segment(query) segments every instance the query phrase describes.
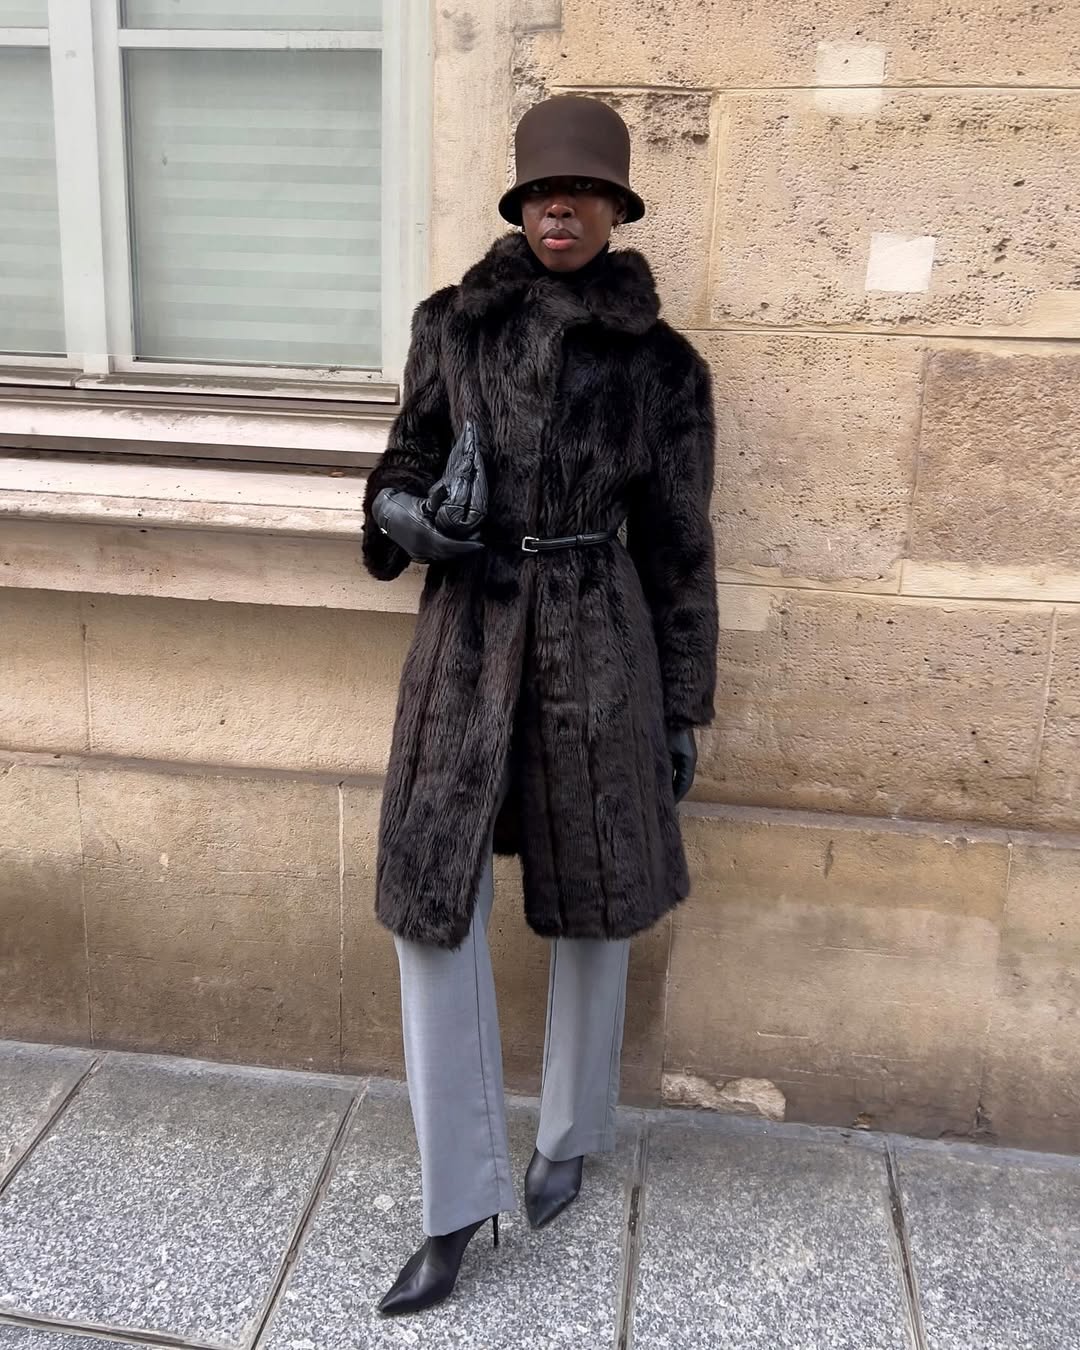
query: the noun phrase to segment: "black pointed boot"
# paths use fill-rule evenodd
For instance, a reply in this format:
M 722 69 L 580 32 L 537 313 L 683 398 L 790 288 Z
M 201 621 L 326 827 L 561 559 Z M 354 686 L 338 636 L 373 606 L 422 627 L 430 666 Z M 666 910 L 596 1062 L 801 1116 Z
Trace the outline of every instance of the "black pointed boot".
M 570 1204 L 580 1191 L 584 1161 L 582 1156 L 562 1161 L 551 1161 L 536 1148 L 527 1170 L 524 1185 L 525 1209 L 532 1228 L 539 1228 L 550 1222 Z
M 379 1312 L 387 1316 L 402 1315 L 421 1311 L 444 1300 L 453 1290 L 464 1252 L 473 1235 L 488 1220 L 483 1219 L 445 1235 L 429 1236 L 402 1269 L 394 1283 L 377 1305 Z M 493 1229 L 493 1245 L 498 1246 L 498 1213 L 491 1217 Z

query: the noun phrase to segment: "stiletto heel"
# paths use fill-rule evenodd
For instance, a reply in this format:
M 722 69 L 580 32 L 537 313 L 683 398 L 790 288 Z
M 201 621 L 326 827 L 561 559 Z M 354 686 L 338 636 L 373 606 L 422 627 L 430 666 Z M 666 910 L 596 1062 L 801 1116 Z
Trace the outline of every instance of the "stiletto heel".
M 487 1220 L 482 1219 L 451 1233 L 428 1237 L 402 1269 L 394 1283 L 378 1304 L 378 1311 L 384 1315 L 401 1315 L 420 1311 L 444 1300 L 453 1290 L 465 1249 L 472 1237 Z M 492 1216 L 493 1246 L 498 1246 L 498 1213 Z

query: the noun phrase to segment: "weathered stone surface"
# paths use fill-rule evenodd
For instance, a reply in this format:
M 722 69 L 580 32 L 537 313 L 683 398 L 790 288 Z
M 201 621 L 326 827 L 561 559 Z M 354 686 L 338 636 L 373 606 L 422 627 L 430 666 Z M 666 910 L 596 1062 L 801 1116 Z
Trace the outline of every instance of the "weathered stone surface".
M 95 1036 L 106 1044 L 291 1066 L 336 1067 L 339 1043 L 340 896 L 337 789 L 331 785 L 207 776 L 97 771 L 82 773 L 80 782 L 86 862 L 84 877 Z
M 826 1350 L 903 1350 L 909 1343 L 904 1323 L 903 1282 L 892 1237 L 885 1167 L 879 1152 L 864 1141 L 811 1140 L 785 1127 L 745 1121 L 684 1120 L 668 1115 L 650 1126 L 639 1269 L 633 1315 L 633 1344 L 655 1350 Z
M 108 525 L 0 518 L 0 556 L 5 586 L 13 587 L 266 605 L 307 606 L 330 609 L 416 613 L 423 577 L 419 567 L 410 568 L 391 584 L 374 580 L 360 565 L 356 539 L 297 537 L 271 534 Z
M 862 78 L 871 82 L 952 84 L 1074 84 L 1080 60 L 1080 19 L 1064 0 L 998 0 L 975 7 L 969 3 L 944 9 L 929 0 L 868 8 L 854 0 L 823 0 L 810 9 L 750 0 L 734 12 L 718 2 L 692 5 L 682 0 L 622 0 L 619 5 L 562 0 L 561 25 L 548 41 L 551 64 L 557 63 L 567 83 L 702 86 L 807 85 L 827 79 L 843 84 Z M 841 63 L 824 60 L 830 48 L 851 50 L 850 74 Z
M 1080 331 L 1080 300 L 1076 300 L 1077 232 L 1071 223 L 1080 207 L 1080 93 L 850 91 L 855 106 L 841 110 L 811 92 L 735 95 L 725 100 L 726 143 L 719 180 L 711 310 L 715 323 L 745 322 L 904 326 L 910 331 L 931 330 L 1066 335 Z M 936 240 L 928 285 L 922 247 L 909 258 L 897 247 L 886 265 L 887 245 L 907 239 Z M 892 273 L 891 290 L 868 289 L 868 264 L 877 249 L 876 271 Z
M 928 1346 L 935 1350 L 1057 1350 L 1080 1343 L 1080 1300 L 1076 1299 L 1075 1274 L 1080 1258 L 1080 1168 L 1059 1159 L 997 1154 L 991 1150 L 898 1144 L 896 1152 L 898 1177 Z
M 7 1324 L 0 1324 L 0 1350 L 100 1350 L 104 1347 L 122 1350 L 124 1343 L 100 1338 L 77 1337 L 66 1333 L 53 1333 Z
M 1037 820 L 1048 825 L 1080 829 L 1080 614 L 1075 610 L 1060 610 L 1056 616 L 1053 660 L 1046 707 L 1046 718 L 1039 762 L 1033 811 Z
M 1080 848 L 1019 845 L 1014 847 L 992 1019 L 987 1039 L 986 1065 L 981 1107 L 984 1127 L 1002 1142 L 1061 1152 L 1080 1152 L 1080 1040 L 1077 1036 L 1080 994 Z
M 659 90 L 642 93 L 604 92 L 604 101 L 614 106 L 628 124 L 636 156 L 633 185 L 649 206 L 646 220 L 618 229 L 613 239 L 617 246 L 646 250 L 655 274 L 666 320 L 681 328 L 700 328 L 708 323 L 708 264 L 712 219 L 716 152 L 714 139 L 712 98 L 706 93 L 681 93 Z M 649 240 L 664 240 L 661 248 L 650 247 Z
M 81 751 L 88 748 L 88 724 L 79 596 L 40 590 L 0 589 L 0 748 L 51 751 Z M 0 582 L 3 578 L 3 564 L 0 558 Z
M 786 1096 L 788 1119 L 868 1124 L 915 1133 L 968 1130 L 974 1120 L 995 972 L 1008 862 L 1007 846 L 915 828 L 783 816 L 760 818 L 738 811 L 687 818 L 686 835 L 695 889 L 675 915 L 670 977 L 665 1074 L 689 1073 L 714 1082 L 743 1077 L 767 1080 Z
M 93 1054 L 77 1050 L 0 1041 L 0 1187 L 32 1147 L 35 1141 L 61 1108 L 65 1100 L 94 1063 Z
M 1042 716 L 1051 614 L 1022 608 L 790 590 L 772 593 L 757 627 L 725 628 L 721 635 L 718 716 L 714 728 L 702 734 L 698 795 L 714 800 L 887 815 L 1025 823 L 1032 817 L 1032 783 Z M 722 587 L 720 606 L 725 613 L 729 588 Z
M 417 130 L 417 134 L 431 136 L 432 127 L 437 128 L 436 150 L 431 161 L 430 254 L 432 285 L 455 284 L 506 224 L 496 215 L 495 204 L 507 185 L 507 155 L 511 144 L 510 105 L 515 93 L 512 85 L 513 27 L 520 0 L 484 0 L 483 6 L 471 5 L 468 11 L 441 4 L 432 10 L 433 65 L 432 74 L 432 117 L 426 131 Z M 471 205 L 464 211 L 465 193 Z
M 94 713 L 94 749 L 98 752 L 205 763 L 342 771 L 346 773 L 382 772 L 388 752 L 400 670 L 414 624 L 409 616 L 120 597 L 97 596 L 86 600 L 89 675 Z
M 771 1120 L 783 1121 L 786 1110 L 786 1100 L 783 1093 L 772 1083 L 764 1079 L 750 1078 L 733 1078 L 714 1083 L 697 1075 L 681 1073 L 664 1073 L 662 1081 L 662 1098 L 665 1104 L 703 1108 L 733 1114 L 761 1116 Z
M 342 983 L 342 1063 L 347 1070 L 404 1077 L 404 1068 L 400 1005 L 399 969 L 392 934 L 378 922 L 374 914 L 377 841 L 382 787 L 347 786 L 343 793 L 343 842 Z
M 356 1082 L 309 1075 L 278 1075 L 182 1061 L 151 1061 L 111 1055 L 6 1189 L 0 1213 L 0 1268 L 3 1272 L 2 1307 L 6 1313 L 125 1331 L 238 1350 L 252 1343 L 334 1136 L 357 1088 Z
M 698 333 L 693 338 L 713 368 L 718 437 L 714 516 L 721 569 L 832 581 L 846 580 L 893 591 L 899 562 L 905 552 L 921 392 L 922 344 L 911 340 L 790 334 Z
M 1080 570 L 1039 564 L 1001 565 L 986 565 L 978 563 L 907 561 L 902 564 L 900 594 L 921 597 L 957 598 L 981 601 L 998 600 L 1051 604 L 1061 602 L 1080 605 Z
M 90 1032 L 87 969 L 81 889 L 78 790 L 74 773 L 57 769 L 9 765 L 0 760 L 0 947 L 0 1034 L 3 1038 L 88 1041 Z
M 1032 352 L 1003 347 L 973 350 L 950 346 L 931 353 L 919 449 L 918 490 L 912 520 L 911 558 L 922 560 L 1080 569 L 1080 356 L 1070 348 L 1043 348 Z

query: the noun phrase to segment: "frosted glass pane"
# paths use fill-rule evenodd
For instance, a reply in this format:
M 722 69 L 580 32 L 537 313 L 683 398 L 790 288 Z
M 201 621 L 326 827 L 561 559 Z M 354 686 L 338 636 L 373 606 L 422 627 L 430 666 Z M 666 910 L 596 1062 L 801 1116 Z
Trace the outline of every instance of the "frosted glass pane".
M 129 27 L 194 29 L 271 29 L 327 29 L 380 31 L 383 0 L 295 0 L 126 0 L 124 11 L 125 24 Z
M 380 363 L 381 296 L 380 273 L 380 54 L 375 51 L 137 51 L 127 52 L 130 181 L 136 302 L 136 352 L 148 358 L 377 368 Z
M 47 0 L 0 0 L 0 27 L 31 27 L 48 28 Z
M 39 354 L 59 354 L 65 351 L 55 159 L 49 54 L 46 49 L 0 48 L 0 351 Z

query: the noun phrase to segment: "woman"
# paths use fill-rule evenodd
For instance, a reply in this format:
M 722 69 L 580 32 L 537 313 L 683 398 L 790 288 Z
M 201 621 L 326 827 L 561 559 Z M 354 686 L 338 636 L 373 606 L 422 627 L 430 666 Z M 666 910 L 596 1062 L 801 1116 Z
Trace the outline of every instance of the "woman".
M 400 967 L 406 1069 L 421 1158 L 425 1240 L 378 1306 L 386 1314 L 418 1311 L 451 1292 L 466 1243 L 486 1219 L 517 1208 L 508 1155 L 498 1023 L 486 932 L 492 902 L 491 851 L 521 854 L 528 926 L 552 942 L 539 1132 L 525 1180 L 526 1211 L 534 1227 L 548 1222 L 578 1195 L 585 1153 L 613 1149 L 629 938 L 652 925 L 689 893 L 676 807 L 694 779 L 694 731 L 712 719 L 717 627 L 713 543 L 708 511 L 713 478 L 713 419 L 708 368 L 690 344 L 662 321 L 650 268 L 639 252 L 608 250 L 611 228 L 645 213 L 629 182 L 630 140 L 621 117 L 597 99 L 561 95 L 526 112 L 516 130 L 517 179 L 498 208 L 521 232 L 501 236 L 459 284 L 434 293 L 415 310 L 401 411 L 365 493 L 364 559 L 374 576 L 391 580 L 414 559 L 429 564 L 414 641 L 404 667 L 381 822 L 376 913 L 394 934 Z M 482 450 L 491 496 L 479 539 L 453 539 L 434 525 L 424 503 L 468 421 Z

